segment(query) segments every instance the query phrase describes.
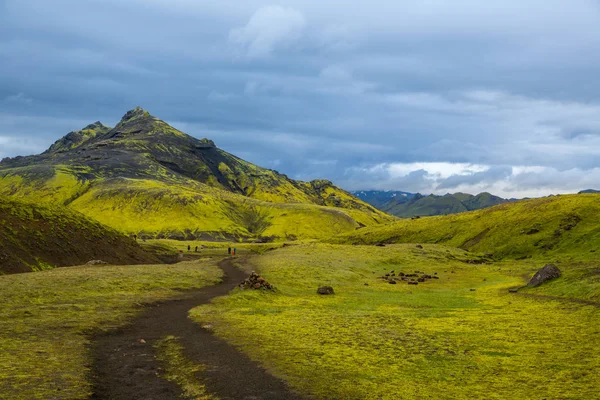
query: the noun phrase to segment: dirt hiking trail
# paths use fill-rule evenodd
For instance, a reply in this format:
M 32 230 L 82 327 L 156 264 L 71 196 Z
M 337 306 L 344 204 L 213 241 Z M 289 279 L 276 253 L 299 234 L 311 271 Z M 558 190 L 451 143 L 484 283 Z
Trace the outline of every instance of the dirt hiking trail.
M 153 344 L 169 335 L 176 336 L 183 347 L 185 356 L 192 362 L 205 365 L 206 369 L 197 374 L 201 383 L 205 385 L 207 392 L 222 400 L 261 400 L 292 400 L 304 398 L 292 392 L 283 381 L 270 375 L 257 363 L 252 361 L 244 354 L 223 340 L 218 338 L 188 318 L 188 311 L 197 306 L 208 303 L 216 297 L 225 295 L 248 275 L 234 266 L 232 257 L 218 263 L 225 273 L 222 283 L 195 291 L 182 298 L 151 304 L 129 324 L 118 330 L 96 337 L 92 348 L 94 360 L 93 370 L 94 392 L 91 399 L 130 400 L 178 400 L 182 399 L 182 390 L 175 384 L 168 381 L 160 376 L 162 366 L 155 358 L 156 353 Z

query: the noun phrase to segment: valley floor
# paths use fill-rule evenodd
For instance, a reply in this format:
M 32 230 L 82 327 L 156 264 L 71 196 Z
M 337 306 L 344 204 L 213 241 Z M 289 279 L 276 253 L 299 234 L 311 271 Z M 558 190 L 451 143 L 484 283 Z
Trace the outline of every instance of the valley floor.
M 93 359 L 90 347 L 92 336 L 120 327 L 136 315 L 143 304 L 180 296 L 182 290 L 194 289 L 220 281 L 221 271 L 211 259 L 168 265 L 116 266 L 90 266 L 61 268 L 33 273 L 0 276 L 0 399 L 22 400 L 41 399 L 87 399 L 93 392 L 91 374 Z
M 580 292 L 574 278 L 581 275 L 580 265 L 572 271 L 567 263 L 561 264 L 565 277 L 526 293 L 553 293 L 565 299 L 561 301 L 509 293 L 508 288 L 524 285 L 523 275 L 530 275 L 544 264 L 539 262 L 487 264 L 470 264 L 470 253 L 428 244 L 422 250 L 414 245 L 372 246 L 332 246 L 319 244 L 288 247 L 251 259 L 255 266 L 267 280 L 279 289 L 276 293 L 243 291 L 192 311 L 194 320 L 213 324 L 217 335 L 236 345 L 299 391 L 321 399 L 508 399 L 512 398 L 577 399 L 597 398 L 600 388 L 600 310 L 591 299 L 589 305 L 568 301 L 570 295 L 589 298 L 600 293 L 598 279 L 587 282 L 588 291 Z M 440 278 L 413 286 L 402 282 L 392 285 L 377 277 L 392 272 L 424 271 Z M 315 289 L 321 285 L 333 285 L 336 295 L 318 296 Z
M 278 289 L 274 292 L 239 290 L 190 311 L 191 319 L 244 352 L 267 371 L 309 399 L 505 399 L 509 398 L 594 399 L 600 391 L 600 282 L 595 260 L 559 263 L 563 277 L 538 288 L 509 293 L 507 289 L 519 286 L 548 260 L 507 261 L 483 264 L 484 258 L 465 251 L 437 245 L 346 246 L 310 243 L 290 246 L 245 246 L 239 250 L 244 265 L 255 269 Z M 91 374 L 93 359 L 89 338 L 98 332 L 113 330 L 138 314 L 140 304 L 178 296 L 178 289 L 196 288 L 214 283 L 222 277 L 216 263 L 224 256 L 167 266 L 79 267 L 0 277 L 0 398 L 21 399 L 84 399 L 93 393 Z M 187 399 L 217 399 L 206 383 L 212 372 L 197 364 L 186 337 L 158 335 L 147 338 L 162 376 L 183 391 Z M 381 276 L 392 274 L 422 272 L 438 277 L 412 286 L 401 280 L 392 285 Z M 225 254 L 226 243 L 216 246 L 182 242 L 175 244 L 184 250 L 198 246 L 202 256 Z M 334 287 L 335 295 L 319 296 L 315 290 L 324 284 Z

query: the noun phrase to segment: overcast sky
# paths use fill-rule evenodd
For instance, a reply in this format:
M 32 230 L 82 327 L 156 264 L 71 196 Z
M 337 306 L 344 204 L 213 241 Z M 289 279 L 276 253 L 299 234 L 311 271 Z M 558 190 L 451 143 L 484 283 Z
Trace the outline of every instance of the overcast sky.
M 61 136 L 97 120 L 113 126 L 126 111 L 138 105 L 193 136 L 211 138 L 220 147 L 250 161 L 300 179 L 328 178 L 346 189 L 391 189 L 427 193 L 488 191 L 504 197 L 538 196 L 600 187 L 600 0 L 369 0 L 287 0 L 276 2 L 253 0 L 0 0 L 0 157 L 39 153 Z

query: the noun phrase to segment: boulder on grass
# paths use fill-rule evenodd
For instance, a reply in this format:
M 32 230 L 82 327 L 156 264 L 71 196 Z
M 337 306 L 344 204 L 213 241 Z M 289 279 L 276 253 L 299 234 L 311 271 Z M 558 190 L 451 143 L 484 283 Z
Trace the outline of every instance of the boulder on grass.
M 557 278 L 561 276 L 561 271 L 553 264 L 547 264 L 534 275 L 528 283 L 528 286 L 532 287 L 536 287 L 547 281 Z
M 86 265 L 106 265 L 109 263 L 101 260 L 92 260 L 88 262 L 87 261 Z
M 318 288 L 317 293 L 321 295 L 330 295 L 334 294 L 334 289 L 330 286 L 323 286 Z

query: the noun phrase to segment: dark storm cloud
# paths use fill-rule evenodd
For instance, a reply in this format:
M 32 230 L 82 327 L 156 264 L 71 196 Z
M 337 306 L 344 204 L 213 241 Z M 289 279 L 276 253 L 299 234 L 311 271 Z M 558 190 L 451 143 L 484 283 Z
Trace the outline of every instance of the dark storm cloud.
M 574 190 L 573 182 L 585 183 L 590 171 L 597 167 L 600 139 L 600 82 L 596 78 L 600 60 L 600 6 L 592 1 L 481 1 L 433 2 L 376 0 L 369 2 L 286 0 L 274 4 L 258 0 L 209 2 L 186 0 L 55 0 L 0 0 L 0 156 L 37 152 L 67 132 L 99 119 L 114 125 L 126 110 L 139 104 L 157 116 L 198 137 L 210 136 L 223 148 L 259 164 L 305 180 L 323 176 L 352 188 L 368 185 L 393 189 L 430 191 L 489 186 L 522 194 L 528 189 L 505 175 L 509 166 L 551 168 L 556 171 L 552 189 Z M 482 168 L 446 177 L 435 171 L 438 165 L 477 164 Z M 421 162 L 415 175 L 388 172 Z M 540 195 L 551 189 L 528 179 Z

